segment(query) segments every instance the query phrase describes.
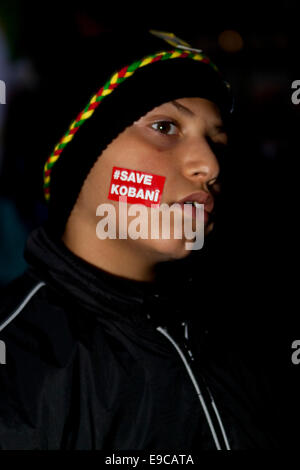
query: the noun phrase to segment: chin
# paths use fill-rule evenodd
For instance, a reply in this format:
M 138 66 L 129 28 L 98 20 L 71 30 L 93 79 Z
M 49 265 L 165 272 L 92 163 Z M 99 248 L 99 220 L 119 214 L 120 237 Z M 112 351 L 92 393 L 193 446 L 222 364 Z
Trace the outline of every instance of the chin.
M 204 231 L 204 241 L 203 245 L 198 248 L 195 247 L 195 243 L 196 239 L 191 240 L 184 238 L 177 239 L 175 238 L 165 239 L 161 238 L 157 239 L 152 238 L 148 239 L 141 240 L 140 243 L 142 243 L 142 249 L 147 251 L 151 256 L 155 256 L 158 261 L 167 261 L 176 260 L 182 259 L 187 257 L 194 251 L 198 251 L 204 248 L 205 242 L 205 237 L 209 235 L 213 229 L 214 223 L 209 223 L 211 224 L 206 225 Z M 185 247 L 190 244 L 189 248 Z
M 185 258 L 190 255 L 192 250 L 187 250 L 185 246 L 186 241 L 189 243 L 189 240 L 165 240 L 161 239 L 159 240 L 151 240 L 151 248 L 158 256 L 162 261 L 167 261 Z

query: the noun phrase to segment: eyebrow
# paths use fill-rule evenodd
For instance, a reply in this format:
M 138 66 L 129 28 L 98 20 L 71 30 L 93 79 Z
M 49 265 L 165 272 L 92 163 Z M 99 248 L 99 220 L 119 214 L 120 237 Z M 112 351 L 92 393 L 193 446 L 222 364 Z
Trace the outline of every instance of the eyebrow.
M 184 113 L 189 115 L 190 116 L 195 116 L 194 112 L 193 112 L 188 108 L 181 104 L 176 101 L 171 101 L 171 104 L 177 108 L 178 110 L 183 112 Z
M 174 101 L 169 102 L 180 111 L 181 111 L 185 114 L 195 117 L 196 115 L 195 113 L 188 108 L 174 100 Z M 226 129 L 223 123 L 219 125 L 216 125 L 215 128 L 217 131 L 221 133 L 225 132 L 226 134 Z

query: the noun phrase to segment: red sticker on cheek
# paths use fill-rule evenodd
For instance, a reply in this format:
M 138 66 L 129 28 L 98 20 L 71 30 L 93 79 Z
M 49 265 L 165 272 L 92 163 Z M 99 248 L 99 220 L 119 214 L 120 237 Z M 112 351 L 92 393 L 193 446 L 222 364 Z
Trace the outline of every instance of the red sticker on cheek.
M 134 204 L 142 204 L 151 207 L 151 205 L 159 205 L 166 177 L 134 170 L 116 167 L 113 167 L 110 187 L 108 199 L 119 201 L 120 197 L 127 197 L 127 203 Z

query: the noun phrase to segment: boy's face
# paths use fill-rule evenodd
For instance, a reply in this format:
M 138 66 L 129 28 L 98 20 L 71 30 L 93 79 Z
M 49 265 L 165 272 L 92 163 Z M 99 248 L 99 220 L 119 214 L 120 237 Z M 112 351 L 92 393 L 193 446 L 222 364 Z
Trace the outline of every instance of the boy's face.
M 89 224 L 94 227 L 94 233 L 96 239 L 96 227 L 99 221 L 96 210 L 99 205 L 105 203 L 113 204 L 116 210 L 116 219 L 118 227 L 119 202 L 108 199 L 113 166 L 166 177 L 160 203 L 171 205 L 183 199 L 192 194 L 200 192 L 203 196 L 208 196 L 205 217 L 205 235 L 213 229 L 213 223 L 208 213 L 213 209 L 213 194 L 218 188 L 218 183 L 214 183 L 219 174 L 220 168 L 215 152 L 216 148 L 226 146 L 227 142 L 227 136 L 223 128 L 223 123 L 218 108 L 213 102 L 200 98 L 181 98 L 171 102 L 165 103 L 153 109 L 125 130 L 116 138 L 112 141 L 97 160 L 85 181 L 75 206 L 82 219 L 82 224 Z M 170 239 L 151 239 L 150 224 L 150 207 L 147 212 L 149 230 L 147 238 L 134 240 L 129 237 L 125 240 L 113 241 L 132 244 L 133 249 L 140 249 L 144 252 L 157 257 L 157 261 L 185 257 L 189 252 L 185 247 L 186 240 L 184 236 L 180 239 L 174 239 L 174 225 L 171 224 Z M 128 225 L 134 217 L 128 217 Z

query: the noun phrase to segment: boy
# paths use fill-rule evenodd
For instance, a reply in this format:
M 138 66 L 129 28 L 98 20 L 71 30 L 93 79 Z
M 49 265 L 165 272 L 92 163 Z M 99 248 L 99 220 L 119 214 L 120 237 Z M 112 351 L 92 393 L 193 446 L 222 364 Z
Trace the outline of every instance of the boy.
M 106 82 L 92 73 L 92 79 L 98 83 L 85 107 L 73 122 L 46 162 L 44 173 L 44 189 L 49 208 L 49 218 L 46 224 L 33 231 L 28 240 L 25 255 L 29 267 L 25 274 L 9 286 L 3 299 L 1 311 L 1 338 L 6 344 L 7 364 L 1 368 L 0 407 L 0 448 L 5 449 L 83 449 L 124 450 L 129 449 L 186 451 L 267 448 L 275 445 L 264 411 L 263 382 L 236 354 L 226 350 L 221 357 L 214 350 L 214 338 L 209 336 L 204 326 L 201 296 L 194 303 L 202 283 L 192 278 L 181 262 L 187 259 L 200 261 L 187 247 L 188 236 L 175 237 L 175 228 L 182 225 L 186 207 L 194 230 L 203 204 L 202 221 L 205 236 L 213 230 L 215 201 L 219 190 L 220 155 L 227 144 L 226 124 L 232 110 L 232 99 L 229 87 L 209 58 L 172 34 L 151 31 L 131 41 L 115 37 L 99 57 L 99 75 L 105 71 Z M 180 221 L 170 220 L 170 236 L 164 239 L 159 231 L 155 236 L 129 237 L 129 226 L 133 219 L 130 210 L 138 203 L 145 209 L 140 220 L 141 225 L 150 221 L 155 210 L 143 195 L 139 200 L 136 193 L 154 182 L 152 198 L 157 190 L 160 204 L 169 207 L 176 203 Z M 116 237 L 98 237 L 97 226 L 105 204 L 114 210 Z M 136 190 L 125 209 L 128 224 L 124 236 L 120 236 L 121 186 Z M 170 265 L 170 270 L 160 278 L 159 269 Z M 127 186 L 119 184 L 121 176 L 128 177 Z

